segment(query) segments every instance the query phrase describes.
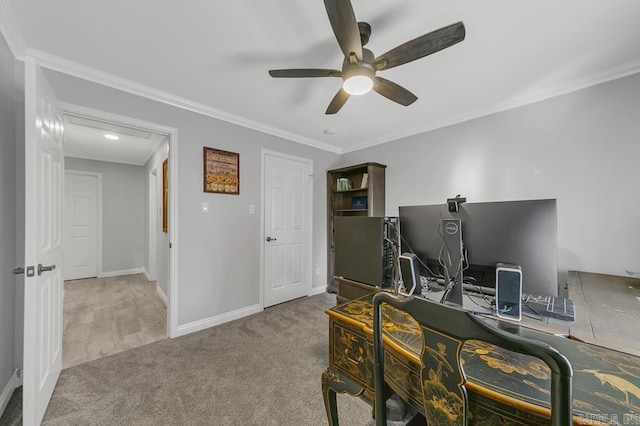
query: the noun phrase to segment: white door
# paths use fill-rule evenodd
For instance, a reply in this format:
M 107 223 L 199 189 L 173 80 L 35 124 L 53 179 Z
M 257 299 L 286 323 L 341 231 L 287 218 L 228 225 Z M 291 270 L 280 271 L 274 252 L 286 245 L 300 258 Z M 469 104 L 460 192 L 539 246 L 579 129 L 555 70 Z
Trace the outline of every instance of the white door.
M 64 280 L 68 280 L 94 277 L 98 276 L 98 255 L 99 175 L 94 173 L 87 173 L 72 171 L 65 171 L 64 178 L 64 218 L 63 235 L 64 257 Z
M 32 57 L 25 57 L 25 262 L 27 266 L 25 281 L 23 387 L 23 422 L 25 426 L 39 425 L 45 412 L 61 370 L 62 344 L 62 274 L 63 265 L 62 226 L 63 165 L 62 119 L 55 97 L 42 72 Z M 35 273 L 28 272 L 31 266 L 35 266 Z
M 313 166 L 310 160 L 296 158 L 276 153 L 263 153 L 264 227 L 264 307 L 270 306 L 310 294 L 311 288 L 311 263 L 312 245 L 311 241 L 312 217 L 312 174 Z

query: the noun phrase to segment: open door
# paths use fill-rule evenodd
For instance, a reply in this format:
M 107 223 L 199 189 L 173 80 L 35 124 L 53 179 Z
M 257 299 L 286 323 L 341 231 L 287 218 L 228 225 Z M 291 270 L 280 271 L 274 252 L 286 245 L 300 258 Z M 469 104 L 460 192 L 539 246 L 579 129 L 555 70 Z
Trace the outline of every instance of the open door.
M 40 425 L 61 370 L 62 348 L 62 293 L 63 289 L 62 272 L 63 260 L 62 229 L 63 174 L 64 166 L 62 117 L 55 97 L 42 71 L 32 57 L 25 57 L 25 262 L 26 266 L 24 299 L 23 426 Z

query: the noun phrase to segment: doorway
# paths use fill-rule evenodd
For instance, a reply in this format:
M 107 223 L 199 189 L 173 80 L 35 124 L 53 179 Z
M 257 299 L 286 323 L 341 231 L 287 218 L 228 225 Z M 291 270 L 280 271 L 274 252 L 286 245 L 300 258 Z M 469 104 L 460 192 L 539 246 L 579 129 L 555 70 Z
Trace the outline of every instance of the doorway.
M 63 105 L 65 124 L 65 148 L 66 168 L 81 170 L 81 190 L 87 190 L 86 176 L 91 174 L 99 176 L 104 200 L 97 209 L 104 231 L 104 237 L 98 244 L 97 268 L 85 268 L 85 273 L 79 275 L 69 274 L 65 283 L 64 310 L 63 367 L 67 367 L 155 341 L 171 335 L 170 265 L 169 244 L 159 247 L 157 215 L 162 213 L 158 204 L 159 181 L 156 171 L 161 163 L 168 158 L 175 130 L 160 128 L 153 124 L 116 116 L 72 105 Z M 64 211 L 65 220 L 70 221 L 89 209 L 89 197 L 78 196 L 77 190 L 65 191 L 76 196 L 75 212 Z M 90 264 L 86 258 L 93 252 L 83 249 L 91 240 L 82 236 L 71 244 L 70 250 L 86 256 L 78 264 Z M 84 142 L 91 141 L 90 148 L 75 140 L 78 135 Z M 82 224 L 95 221 L 79 217 Z M 123 155 L 130 147 L 133 152 L 132 156 Z M 92 137 L 97 133 L 100 144 Z M 91 321 L 85 316 L 91 311 Z M 162 259 L 166 264 L 159 264 L 158 258 Z

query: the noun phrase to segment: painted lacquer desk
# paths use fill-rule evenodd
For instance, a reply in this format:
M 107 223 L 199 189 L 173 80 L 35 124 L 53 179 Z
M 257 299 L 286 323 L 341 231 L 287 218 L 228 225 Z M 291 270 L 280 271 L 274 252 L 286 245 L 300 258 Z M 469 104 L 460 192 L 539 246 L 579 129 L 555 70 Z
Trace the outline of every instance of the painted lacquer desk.
M 468 341 L 462 349 L 470 404 L 471 424 L 486 425 L 541 425 L 549 423 L 549 400 L 550 372 L 546 364 L 535 358 L 506 351 L 479 341 Z M 574 424 L 640 424 L 640 357 L 505 322 L 494 322 L 502 329 L 548 343 L 566 356 L 570 361 L 574 370 L 573 385 L 573 404 Z M 329 368 L 323 373 L 323 391 L 330 424 L 337 424 L 336 409 L 326 385 L 330 384 L 337 391 L 359 396 L 371 403 L 374 397 L 372 318 L 371 294 L 325 311 L 329 316 L 330 338 Z M 417 323 L 411 317 L 383 304 L 385 360 L 385 379 L 391 389 L 418 412 L 422 411 L 422 397 L 419 379 L 421 337 Z

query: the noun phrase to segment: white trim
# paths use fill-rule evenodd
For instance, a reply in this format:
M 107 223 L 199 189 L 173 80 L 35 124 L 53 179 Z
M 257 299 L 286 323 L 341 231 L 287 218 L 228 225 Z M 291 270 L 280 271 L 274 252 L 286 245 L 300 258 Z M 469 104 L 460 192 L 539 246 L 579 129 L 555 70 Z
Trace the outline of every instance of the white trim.
M 169 270 L 168 297 L 169 303 L 168 310 L 167 333 L 170 338 L 177 337 L 178 333 L 179 308 L 178 291 L 178 281 L 179 277 L 178 270 L 178 251 L 179 247 L 178 240 L 178 199 L 179 195 L 178 186 L 178 129 L 171 129 L 169 132 L 169 138 L 168 142 L 169 148 L 168 164 L 169 186 L 169 239 L 171 247 L 169 250 Z
M 161 288 L 157 282 L 156 283 L 156 292 L 160 298 L 161 298 L 165 305 L 166 307 L 168 304 L 168 300 L 166 295 Z
M 26 53 L 38 59 L 39 64 L 43 67 L 106 86 L 179 108 L 193 112 L 268 134 L 334 153 L 340 153 L 341 149 L 335 146 L 284 130 L 244 117 L 237 115 L 185 98 L 126 79 L 35 49 L 27 48 Z
M 59 104 L 64 114 L 92 120 L 100 121 L 111 124 L 119 124 L 134 129 L 164 135 L 168 135 L 174 128 L 137 119 L 132 117 L 120 115 L 95 109 L 81 105 L 60 101 Z
M 478 118 L 532 104 L 587 88 L 635 74 L 640 72 L 640 61 L 632 63 L 563 83 L 557 86 L 529 92 L 516 98 L 512 98 L 500 103 L 489 105 L 431 122 L 425 125 L 416 127 L 395 133 L 391 135 L 342 150 L 341 154 L 352 152 L 423 133 L 458 124 Z
M 22 384 L 21 380 L 18 376 L 18 370 L 14 369 L 12 376 L 9 379 L 3 390 L 0 394 L 0 418 L 4 412 L 12 395 L 14 390 Z
M 4 0 L 0 1 L 0 32 L 6 41 L 9 48 L 16 59 L 20 60 L 24 60 L 25 50 L 25 43 L 19 31 L 9 7 Z
M 92 172 L 65 168 L 64 173 L 86 176 L 95 176 L 97 179 L 97 240 L 96 242 L 97 246 L 97 275 L 102 277 L 103 259 L 103 189 L 102 172 Z M 63 210 L 63 215 L 65 214 Z
M 265 184 L 265 159 L 267 155 L 296 161 L 307 164 L 310 168 L 311 173 L 308 185 L 309 197 L 309 226 L 307 238 L 310 244 L 309 247 L 313 247 L 313 210 L 314 188 L 313 175 L 314 177 L 314 163 L 312 159 L 296 156 L 262 148 L 261 151 L 261 175 L 260 198 L 260 270 L 259 277 L 260 291 L 259 306 L 264 307 L 264 294 L 265 290 L 264 281 L 264 269 L 265 265 L 264 256 L 265 226 L 264 228 L 265 208 L 264 210 L 265 202 L 264 203 L 265 196 L 264 192 Z M 309 258 L 307 262 L 309 266 L 308 277 L 309 284 L 308 295 L 310 295 L 313 288 L 313 278 L 312 274 L 313 266 L 313 257 L 312 252 L 310 249 L 307 255 Z
M 143 273 L 148 281 L 154 281 L 156 280 L 152 279 L 150 274 L 146 268 L 146 266 L 143 271 Z
M 313 296 L 327 292 L 327 288 L 326 285 L 324 285 L 322 286 L 312 287 L 310 292 L 309 295 L 309 296 Z
M 106 162 L 104 161 L 111 162 L 116 162 L 122 164 L 137 166 L 144 166 L 146 163 L 146 161 L 142 163 L 139 161 L 131 161 L 127 159 L 110 160 L 106 160 L 103 156 L 98 155 L 86 154 L 76 154 L 72 155 L 67 155 L 67 157 L 88 160 Z
M 247 307 L 219 315 L 192 322 L 178 327 L 176 337 L 182 336 L 188 334 L 225 323 L 234 320 L 258 313 L 262 312 L 263 308 L 259 305 L 253 305 Z
M 158 161 L 156 157 L 156 163 L 151 165 L 150 169 L 146 175 L 147 180 L 148 212 L 147 242 L 148 262 L 146 268 L 147 280 L 152 281 L 157 280 L 158 246 L 158 225 L 159 205 L 158 201 L 159 189 L 157 172 L 158 166 Z M 155 158 L 154 154 L 151 155 Z
M 97 278 L 102 278 L 119 276 L 137 274 L 143 273 L 145 272 L 144 267 L 140 267 L 138 268 L 134 268 L 122 270 L 119 270 L 103 272 L 97 276 L 99 277 Z

